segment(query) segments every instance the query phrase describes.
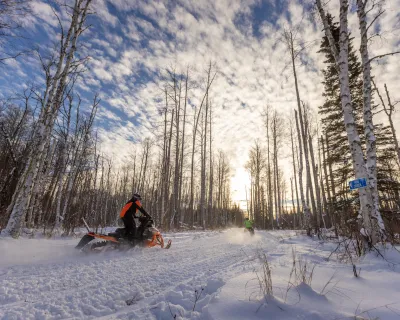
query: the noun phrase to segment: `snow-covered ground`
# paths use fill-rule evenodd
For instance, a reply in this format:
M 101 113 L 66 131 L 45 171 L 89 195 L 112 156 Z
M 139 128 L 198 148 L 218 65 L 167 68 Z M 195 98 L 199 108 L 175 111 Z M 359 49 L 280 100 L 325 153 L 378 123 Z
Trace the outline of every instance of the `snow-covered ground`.
M 232 229 L 221 232 L 188 232 L 165 234 L 166 239 L 172 238 L 173 244 L 169 251 L 158 248 L 135 249 L 127 253 L 110 252 L 102 254 L 86 256 L 73 249 L 80 239 L 38 239 L 0 240 L 0 319 L 199 319 L 204 320 L 241 319 L 352 319 L 356 316 L 363 319 L 400 319 L 400 254 L 393 249 L 385 253 L 388 262 L 371 253 L 356 265 L 362 270 L 359 278 L 354 277 L 351 265 L 325 260 L 336 246 L 328 243 L 323 244 L 291 231 L 256 232 L 254 238 L 240 229 Z M 314 267 L 311 285 L 298 283 L 291 272 L 293 249 L 298 258 L 308 263 L 310 270 Z M 263 275 L 263 253 L 271 266 L 273 296 L 265 297 L 260 293 L 259 281 Z

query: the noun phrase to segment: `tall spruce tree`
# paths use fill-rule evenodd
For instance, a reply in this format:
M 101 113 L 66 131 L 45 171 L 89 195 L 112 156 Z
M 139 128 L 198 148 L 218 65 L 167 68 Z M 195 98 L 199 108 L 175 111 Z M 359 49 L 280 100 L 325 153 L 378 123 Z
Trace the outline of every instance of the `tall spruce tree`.
M 328 39 L 324 36 L 318 53 L 324 54 L 326 67 L 322 70 L 324 77 L 324 94 L 325 102 L 319 108 L 323 132 L 324 142 L 328 150 L 325 164 L 331 169 L 332 174 L 329 187 L 331 197 L 329 201 L 341 221 L 345 221 L 357 212 L 358 202 L 358 192 L 349 192 L 348 181 L 354 178 L 351 160 L 351 155 L 344 124 L 340 96 L 340 88 L 339 77 L 334 57 L 331 52 Z M 386 206 L 388 198 L 393 203 L 398 202 L 399 186 L 397 179 L 398 173 L 394 172 L 392 163 L 395 161 L 394 142 L 387 127 L 377 123 L 376 128 L 377 149 L 378 187 L 381 197 L 381 207 Z M 362 118 L 363 114 L 363 100 L 362 67 L 352 43 L 353 38 L 349 38 L 349 79 L 352 102 L 355 111 L 354 116 L 360 138 L 364 139 Z M 331 15 L 327 15 L 332 34 L 339 50 L 339 36 L 340 28 Z M 361 141 L 363 149 L 365 150 L 365 141 Z

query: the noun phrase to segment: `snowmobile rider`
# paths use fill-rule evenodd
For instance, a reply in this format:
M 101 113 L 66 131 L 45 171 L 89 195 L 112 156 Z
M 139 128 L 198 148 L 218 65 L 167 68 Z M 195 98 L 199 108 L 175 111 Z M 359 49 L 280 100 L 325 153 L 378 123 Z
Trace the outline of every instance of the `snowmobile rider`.
M 245 220 L 245 228 L 249 230 L 254 230 L 253 228 L 253 224 L 254 222 L 248 219 L 250 218 L 246 217 Z
M 125 229 L 125 233 L 128 239 L 131 240 L 137 239 L 141 239 L 143 232 L 144 232 L 145 222 L 150 216 L 143 208 L 141 202 L 141 197 L 139 194 L 135 193 L 133 196 L 126 204 L 122 209 L 120 213 L 120 217 L 124 223 Z M 140 227 L 137 230 L 136 225 L 134 218 L 138 218 L 141 223 Z M 139 210 L 143 214 L 142 218 L 136 215 Z

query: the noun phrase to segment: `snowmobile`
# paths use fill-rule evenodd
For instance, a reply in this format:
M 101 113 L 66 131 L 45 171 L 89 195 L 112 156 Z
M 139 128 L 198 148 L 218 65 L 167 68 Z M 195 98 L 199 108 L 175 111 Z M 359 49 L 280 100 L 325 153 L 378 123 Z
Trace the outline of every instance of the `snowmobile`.
M 78 244 L 75 248 L 83 252 L 101 252 L 113 250 L 128 250 L 136 246 L 151 247 L 159 246 L 164 249 L 169 249 L 171 245 L 171 240 L 169 240 L 165 246 L 164 240 L 158 229 L 154 227 L 154 222 L 150 216 L 148 217 L 144 217 L 141 222 L 144 229 L 143 236 L 139 239 L 134 239 L 134 241 L 128 239 L 124 228 L 117 228 L 114 232 L 106 234 L 91 232 L 84 218 L 83 220 L 88 233 L 84 235 Z
M 250 236 L 254 236 L 255 232 L 253 228 L 244 228 L 244 232 L 248 232 L 252 235 Z

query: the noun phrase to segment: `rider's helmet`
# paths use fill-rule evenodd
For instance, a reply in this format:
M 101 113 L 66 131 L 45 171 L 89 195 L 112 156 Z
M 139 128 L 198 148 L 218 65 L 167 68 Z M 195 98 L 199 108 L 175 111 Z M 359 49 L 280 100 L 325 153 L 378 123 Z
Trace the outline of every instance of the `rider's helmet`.
M 133 198 L 135 198 L 137 200 L 141 201 L 142 199 L 140 194 L 136 193 L 133 194 Z
M 134 193 L 132 198 L 131 201 L 137 203 L 135 202 L 139 201 L 139 206 L 142 206 L 141 201 L 142 200 L 140 194 L 136 193 Z
M 247 218 L 246 216 L 245 220 L 249 220 L 248 216 Z

